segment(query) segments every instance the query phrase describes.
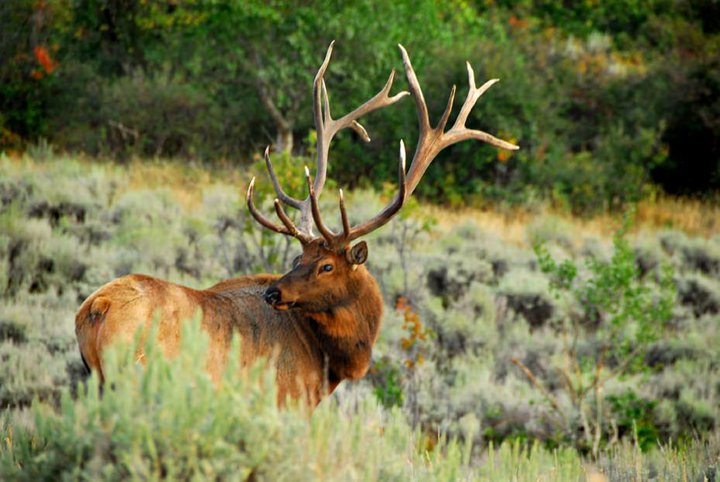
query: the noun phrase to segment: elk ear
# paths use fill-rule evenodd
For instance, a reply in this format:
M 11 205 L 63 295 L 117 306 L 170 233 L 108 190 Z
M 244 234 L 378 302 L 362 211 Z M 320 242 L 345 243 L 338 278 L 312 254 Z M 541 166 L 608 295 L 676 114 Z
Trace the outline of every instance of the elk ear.
M 354 246 L 350 249 L 346 251 L 346 258 L 348 262 L 354 265 L 359 265 L 364 263 L 367 259 L 368 254 L 368 250 L 367 245 L 365 241 L 361 241 Z

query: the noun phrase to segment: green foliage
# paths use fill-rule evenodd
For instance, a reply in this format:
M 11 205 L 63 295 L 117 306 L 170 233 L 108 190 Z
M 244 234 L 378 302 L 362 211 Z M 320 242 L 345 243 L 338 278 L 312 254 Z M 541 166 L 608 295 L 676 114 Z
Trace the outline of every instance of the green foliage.
M 653 400 L 646 400 L 639 397 L 631 390 L 621 394 L 608 396 L 607 399 L 611 407 L 611 410 L 617 422 L 617 427 L 620 432 L 620 436 L 627 433 L 632 433 L 634 438 L 641 450 L 647 451 L 655 445 L 660 437 L 659 431 L 655 425 L 652 415 L 653 409 L 657 406 L 657 402 Z
M 400 369 L 384 359 L 374 363 L 371 374 L 372 377 L 378 380 L 374 384 L 373 392 L 378 401 L 386 408 L 391 408 L 395 406 L 402 406 L 403 400 L 403 392 L 401 384 L 401 378 Z
M 369 99 L 384 83 L 391 68 L 401 68 L 396 43 L 403 43 L 411 53 L 433 120 L 444 108 L 450 84 L 459 85 L 458 99 L 464 98 L 466 59 L 474 66 L 478 83 L 493 77 L 504 81 L 479 101 L 467 125 L 519 142 L 521 151 L 509 153 L 466 141 L 441 154 L 442 169 L 432 165 L 417 190 L 421 196 L 453 205 L 479 204 L 488 199 L 513 204 L 546 200 L 580 214 L 618 208 L 654 193 L 656 183 L 673 192 L 709 192 L 720 186 L 718 115 L 720 33 L 713 22 L 713 2 L 651 2 L 618 0 L 561 5 L 552 1 L 492 2 L 322 2 L 199 0 L 177 0 L 168 5 L 136 0 L 55 0 L 40 2 L 17 0 L 0 5 L 0 80 L 0 150 L 35 146 L 41 138 L 60 148 L 120 158 L 140 156 L 209 160 L 245 157 L 272 142 L 277 150 L 312 156 L 313 144 L 296 141 L 312 137 L 312 81 L 327 44 L 336 39 L 335 53 L 326 80 L 335 118 Z M 333 159 L 349 159 L 353 162 L 330 162 L 330 175 L 345 186 L 371 183 L 377 188 L 395 175 L 395 143 L 402 137 L 411 149 L 416 137 L 414 104 L 406 100 L 369 117 L 365 124 L 374 142 L 366 145 L 352 132 L 340 134 L 333 145 Z M 394 91 L 405 88 L 400 75 Z
M 633 250 L 625 236 L 629 225 L 628 221 L 615 235 L 613 241 L 614 251 L 609 261 L 591 257 L 587 262 L 588 278 L 578 279 L 578 269 L 572 259 L 557 263 L 543 245 L 536 245 L 535 250 L 541 270 L 551 277 L 552 285 L 556 290 L 570 292 L 583 309 L 585 318 L 590 320 L 595 319 L 600 325 L 600 336 L 611 354 L 626 355 L 633 351 L 634 360 L 630 363 L 637 364 L 643 352 L 642 348 L 656 339 L 663 329 L 663 325 L 671 318 L 676 295 L 672 268 L 668 265 L 664 266 L 657 286 L 641 278 Z
M 277 408 L 273 373 L 262 363 L 240 369 L 238 342 L 233 344 L 222 379 L 214 384 L 199 361 L 206 357 L 207 341 L 197 322 L 185 324 L 179 357 L 169 361 L 154 349 L 151 336 L 146 343 L 146 366 L 134 364 L 133 347 L 118 347 L 106 354 L 106 376 L 114 382 L 101 388 L 95 375 L 72 397 L 64 390 L 58 407 L 37 402 L 32 406 L 32 425 L 16 423 L 6 415 L 0 421 L 0 476 L 12 480 L 121 480 L 140 478 L 150 480 L 179 480 L 216 478 L 231 480 L 423 480 L 580 480 L 588 471 L 577 452 L 569 448 L 547 451 L 538 444 L 516 442 L 490 446 L 482 464 L 470 464 L 473 445 L 440 437 L 432 442 L 409 427 L 398 410 L 386 412 L 369 402 L 352 407 L 325 402 L 309 416 L 303 407 Z M 699 441 L 686 448 L 664 447 L 661 460 L 652 453 L 644 456 L 633 446 L 604 456 L 600 463 L 604 470 L 620 471 L 633 469 L 637 473 L 632 480 L 641 480 L 647 470 L 653 469 L 664 477 L 681 471 L 693 477 L 709 469 L 707 465 L 717 454 L 717 443 L 710 440 L 707 445 Z M 478 424 L 466 419 L 468 441 Z
M 656 283 L 640 276 L 633 249 L 626 238 L 631 219 L 627 215 L 624 224 L 614 235 L 612 257 L 607 261 L 593 257 L 587 258 L 586 272 L 580 273 L 573 259 L 558 263 L 542 244 L 535 245 L 539 268 L 551 278 L 551 285 L 558 295 L 568 293 L 583 310 L 582 319 L 563 320 L 560 326 L 563 342 L 562 364 L 558 368 L 574 409 L 583 427 L 586 449 L 591 450 L 594 457 L 598 456 L 602 439 L 610 436 L 606 420 L 609 415 L 616 430 L 624 430 L 627 434 L 629 422 L 633 424 L 633 434 L 641 447 L 648 449 L 659 433 L 647 411 L 655 406 L 655 401 L 639 401 L 633 392 L 606 396 L 612 407 L 609 414 L 604 413 L 603 404 L 605 397 L 602 393 L 607 383 L 614 378 L 643 370 L 645 354 L 650 346 L 665 330 L 666 324 L 672 317 L 676 294 L 672 270 L 669 265 L 663 268 Z M 558 412 L 562 411 L 556 396 L 548 392 L 537 378 L 537 374 L 518 360 L 512 360 L 541 392 L 546 402 Z M 592 354 L 584 353 L 582 346 L 592 340 L 596 346 Z M 566 417 L 567 428 L 574 437 L 571 421 Z

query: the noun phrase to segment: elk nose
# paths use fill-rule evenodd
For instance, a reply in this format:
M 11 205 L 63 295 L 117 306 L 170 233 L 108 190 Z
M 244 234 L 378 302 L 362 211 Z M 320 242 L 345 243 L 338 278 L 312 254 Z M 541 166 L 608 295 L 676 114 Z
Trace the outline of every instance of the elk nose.
M 277 304 L 280 300 L 281 294 L 280 290 L 276 287 L 270 287 L 265 291 L 264 298 L 265 302 L 273 306 Z

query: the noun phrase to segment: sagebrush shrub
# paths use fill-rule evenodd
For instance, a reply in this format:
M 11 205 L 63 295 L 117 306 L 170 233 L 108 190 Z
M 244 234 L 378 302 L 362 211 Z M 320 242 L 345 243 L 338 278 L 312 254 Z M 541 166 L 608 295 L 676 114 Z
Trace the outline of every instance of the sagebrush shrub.
M 90 480 L 158 479 L 289 480 L 406 480 L 410 477 L 432 480 L 453 480 L 467 473 L 469 452 L 453 442 L 438 444 L 431 453 L 423 455 L 416 444 L 418 439 L 398 412 L 384 412 L 370 403 L 355 409 L 343 409 L 332 403 L 323 404 L 310 416 L 306 407 L 278 408 L 273 374 L 262 361 L 252 367 L 240 369 L 239 344 L 235 343 L 229 357 L 228 367 L 219 383 L 215 384 L 208 376 L 202 361 L 206 356 L 207 340 L 196 321 L 185 325 L 180 356 L 172 360 L 165 359 L 153 346 L 151 336 L 146 344 L 147 366 L 134 364 L 133 349 L 116 349 L 106 354 L 105 365 L 107 383 L 101 390 L 95 375 L 73 400 L 65 391 L 58 409 L 42 404 L 34 405 L 34 428 L 3 426 L 0 453 L 0 475 L 15 480 Z

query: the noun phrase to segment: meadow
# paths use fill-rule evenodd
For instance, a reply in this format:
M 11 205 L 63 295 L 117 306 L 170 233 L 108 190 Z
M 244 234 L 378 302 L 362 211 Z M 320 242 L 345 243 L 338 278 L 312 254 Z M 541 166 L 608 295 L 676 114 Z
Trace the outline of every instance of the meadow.
M 392 223 L 369 236 L 369 268 L 381 284 L 386 310 L 370 373 L 360 382 L 345 383 L 311 415 L 301 407 L 277 410 L 270 375 L 261 366 L 242 374 L 230 365 L 220 387 L 214 386 L 202 369 L 203 339 L 192 322 L 188 323 L 185 352 L 172 363 L 155 356 L 141 369 L 119 350 L 110 365 L 114 383 L 99 390 L 97 378 L 86 376 L 74 338 L 74 313 L 83 299 L 108 280 L 137 271 L 199 288 L 245 273 L 286 271 L 299 245 L 259 228 L 248 217 L 242 194 L 255 171 L 265 211 L 271 211 L 270 182 L 256 167 L 181 165 L 159 161 L 115 162 L 59 155 L 40 145 L 21 156 L 0 158 L 0 480 L 178 479 L 299 480 L 719 480 L 720 462 L 720 209 L 717 205 L 672 198 L 645 199 L 632 210 L 579 219 L 548 205 L 451 209 L 411 202 Z M 357 189 L 347 195 L 351 219 L 367 219 L 384 205 L 386 193 Z M 335 202 L 330 189 L 323 199 L 325 212 L 333 212 Z

